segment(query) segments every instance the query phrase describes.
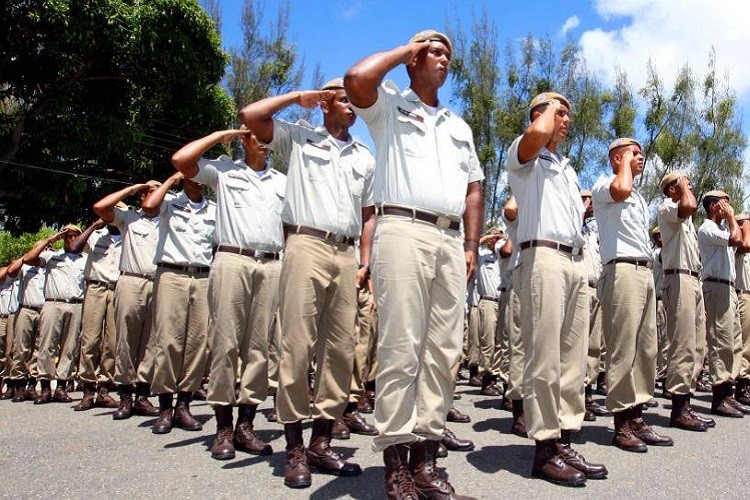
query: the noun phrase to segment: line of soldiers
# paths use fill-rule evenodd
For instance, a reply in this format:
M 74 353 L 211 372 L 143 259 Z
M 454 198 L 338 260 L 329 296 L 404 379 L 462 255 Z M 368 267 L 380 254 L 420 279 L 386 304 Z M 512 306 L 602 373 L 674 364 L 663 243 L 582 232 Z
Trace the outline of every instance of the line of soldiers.
M 645 164 L 639 143 L 631 138 L 619 138 L 609 147 L 610 175 L 603 175 L 589 192 L 580 190 L 577 176 L 557 147 L 567 137 L 571 106 L 564 96 L 550 91 L 536 96 L 529 105 L 530 124 L 508 150 L 508 179 L 513 195 L 502 210 L 508 237 L 491 230 L 481 238 L 483 177 L 468 125 L 439 102 L 438 90 L 446 80 L 453 47 L 448 36 L 430 29 L 416 34 L 407 44 L 369 56 L 318 90 L 292 92 L 251 103 L 239 112 L 241 129 L 218 131 L 185 145 L 171 157 L 177 172 L 164 182 L 136 184 L 105 196 L 92 207 L 100 219 L 85 230 L 70 224 L 0 270 L 3 333 L 12 341 L 7 398 L 40 404 L 71 401 L 66 388 L 75 377 L 83 384 L 83 398 L 73 409 L 115 408 L 114 420 L 136 415 L 155 416 L 154 434 L 203 428 L 190 412 L 190 403 L 207 378 L 206 400 L 213 406 L 217 429 L 210 451 L 215 460 L 234 459 L 237 450 L 267 456 L 273 449 L 253 431 L 258 406 L 272 393 L 275 405 L 270 418 L 283 423 L 287 457 L 283 483 L 294 489 L 312 485 L 311 470 L 355 477 L 363 471 L 332 449 L 331 440 L 355 432 L 374 436 L 372 449 L 383 453 L 388 498 L 461 498 L 435 465 L 446 448 L 472 450 L 474 446 L 446 429 L 446 421 L 467 421 L 452 405 L 464 337 L 472 381 L 485 395 L 500 396 L 513 415 L 512 432 L 536 441 L 532 475 L 564 486 L 579 486 L 609 474 L 604 465 L 589 462 L 571 447 L 571 436 L 585 420 L 614 414 L 614 446 L 634 453 L 674 443 L 644 422 L 643 407 L 653 403 L 657 361 L 657 307 L 662 308 L 664 391 L 674 402 L 670 426 L 700 432 L 716 423 L 692 410 L 689 394 L 697 388 L 707 342 L 713 389 L 712 414 L 734 417 L 747 413 L 749 369 L 747 310 L 750 289 L 744 257 L 750 249 L 750 222 L 736 216 L 724 192 L 712 191 L 702 198 L 708 218 L 696 234 L 691 218 L 698 205 L 684 173 L 672 172 L 661 183 L 666 199 L 659 212 L 662 248 L 655 259 L 650 242 L 648 205 L 632 183 Z M 291 105 L 321 108 L 324 125 L 292 124 L 273 116 Z M 204 158 L 212 146 L 240 138 L 245 156 L 238 160 Z M 358 115 L 366 122 L 376 147 L 376 156 L 348 133 Z M 411 85 L 403 92 L 383 77 L 398 65 L 405 64 Z M 277 153 L 289 163 L 286 176 L 269 166 L 268 151 Z M 593 401 L 593 384 L 606 395 L 606 408 Z M 302 420 L 313 419 L 311 437 L 305 446 Z M 662 287 L 654 285 L 654 262 L 662 267 Z M 128 208 L 122 200 L 139 194 L 138 209 Z M 216 202 L 203 197 L 203 184 L 216 193 Z M 374 410 L 374 427 L 360 414 Z M 49 247 L 63 239 L 62 251 Z M 148 400 L 157 393 L 158 409 Z

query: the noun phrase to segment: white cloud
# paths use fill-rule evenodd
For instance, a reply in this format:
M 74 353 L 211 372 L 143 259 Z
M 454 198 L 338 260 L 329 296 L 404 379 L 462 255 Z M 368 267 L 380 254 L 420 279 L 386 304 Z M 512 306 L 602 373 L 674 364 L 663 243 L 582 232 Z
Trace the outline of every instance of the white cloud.
M 566 20 L 561 29 L 561 34 L 566 35 L 570 31 L 574 29 L 580 25 L 580 19 L 576 16 L 571 16 Z
M 347 22 L 351 22 L 357 18 L 362 8 L 362 3 L 359 1 L 348 1 L 339 3 L 340 10 L 337 15 L 337 19 Z
M 744 0 L 681 0 L 677 2 L 670 0 L 594 0 L 597 13 L 611 24 L 623 21 L 620 27 L 611 29 L 595 28 L 583 33 L 580 42 L 590 68 L 606 82 L 612 83 L 616 65 L 625 71 L 631 84 L 637 90 L 646 81 L 647 65 L 650 59 L 666 85 L 671 86 L 680 67 L 687 62 L 699 78 L 705 73 L 711 48 L 715 48 L 718 76 L 727 75 L 741 102 L 750 105 L 750 66 L 747 62 L 746 51 L 750 43 L 750 32 L 745 14 L 750 12 L 750 5 Z

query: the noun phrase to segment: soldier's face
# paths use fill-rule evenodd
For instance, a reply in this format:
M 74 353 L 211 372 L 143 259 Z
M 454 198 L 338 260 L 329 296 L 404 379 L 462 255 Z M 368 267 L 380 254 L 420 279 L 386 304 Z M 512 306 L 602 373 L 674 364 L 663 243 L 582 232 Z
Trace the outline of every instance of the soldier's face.
M 412 72 L 413 78 L 418 78 L 430 86 L 437 88 L 441 87 L 446 81 L 450 64 L 451 55 L 446 45 L 440 41 L 433 40 L 427 47 L 419 52 L 412 63 Z
M 356 116 L 352 109 L 344 89 L 337 89 L 335 92 L 335 97 L 321 104 L 321 108 L 328 120 L 342 127 L 347 128 L 352 126 L 356 120 Z

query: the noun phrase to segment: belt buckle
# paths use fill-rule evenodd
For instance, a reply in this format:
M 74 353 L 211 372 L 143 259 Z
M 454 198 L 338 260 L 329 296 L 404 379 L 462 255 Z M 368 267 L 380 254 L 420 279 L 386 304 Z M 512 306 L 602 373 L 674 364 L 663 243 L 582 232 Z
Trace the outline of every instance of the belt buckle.
M 438 216 L 435 222 L 435 224 L 439 227 L 443 229 L 449 229 L 452 223 L 451 219 L 448 218 L 443 216 Z
M 188 273 L 192 273 L 193 274 L 197 273 L 198 267 L 196 266 L 186 266 L 186 269 Z
M 346 238 L 346 236 L 337 234 L 334 234 L 332 238 L 334 242 L 340 244 L 345 242 Z
M 261 251 L 262 250 L 255 249 L 253 253 L 253 257 L 256 258 L 262 258 L 265 252 Z

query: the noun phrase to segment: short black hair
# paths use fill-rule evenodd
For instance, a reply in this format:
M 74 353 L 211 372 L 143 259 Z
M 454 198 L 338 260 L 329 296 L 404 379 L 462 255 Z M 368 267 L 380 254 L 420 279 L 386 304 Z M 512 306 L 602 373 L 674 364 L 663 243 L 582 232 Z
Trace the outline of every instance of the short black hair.
M 709 215 L 709 211 L 710 205 L 722 199 L 722 198 L 715 196 L 705 196 L 702 201 L 702 204 L 705 211 L 707 215 Z

